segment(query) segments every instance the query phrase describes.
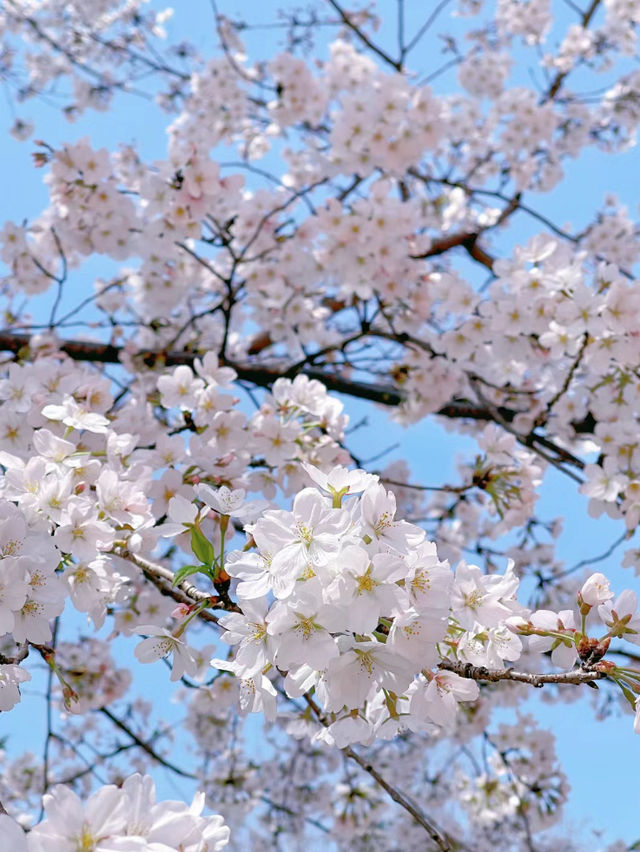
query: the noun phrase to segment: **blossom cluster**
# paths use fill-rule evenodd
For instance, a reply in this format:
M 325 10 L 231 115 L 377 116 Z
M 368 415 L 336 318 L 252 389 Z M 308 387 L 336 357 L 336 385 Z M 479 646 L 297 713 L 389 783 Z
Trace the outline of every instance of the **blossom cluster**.
M 0 511 L 0 633 L 20 646 L 27 642 L 45 647 L 52 637 L 51 620 L 62 612 L 67 596 L 78 611 L 88 615 L 96 628 L 103 626 L 108 610 L 114 613 L 115 630 L 129 635 L 140 625 L 164 626 L 174 607 L 127 562 L 117 555 L 116 545 L 138 553 L 151 553 L 175 519 L 168 508 L 172 501 L 181 519 L 179 498 L 187 505 L 206 482 L 259 491 L 273 497 L 278 489 L 291 493 L 300 482 L 299 459 L 309 459 L 330 465 L 345 456 L 339 444 L 346 423 L 341 404 L 327 396 L 325 388 L 302 377 L 277 383 L 272 394 L 251 418 L 235 408 L 239 400 L 229 392 L 234 373 L 207 356 L 199 364 L 199 376 L 184 365 L 153 380 L 157 387 L 146 393 L 143 382 L 134 398 L 107 417 L 113 398 L 107 386 L 68 359 L 51 357 L 30 365 L 13 365 L 0 393 L 1 457 L 4 470 Z M 127 691 L 131 675 L 114 667 L 107 648 L 98 642 L 75 647 L 63 644 L 58 648 L 56 667 L 68 708 L 78 713 L 104 704 Z M 0 665 L 0 707 L 8 710 L 19 701 L 19 685 L 29 678 L 29 671 L 9 661 Z M 180 431 L 169 437 L 153 416 L 151 400 L 184 425 L 184 411 L 195 428 L 187 445 Z M 215 534 L 214 512 L 203 522 L 210 533 Z M 192 554 L 188 537 L 177 539 Z
M 150 777 L 137 774 L 126 779 L 120 788 L 113 785 L 103 786 L 84 803 L 74 792 L 64 785 L 55 785 L 43 798 L 45 819 L 25 834 L 20 826 L 5 814 L 0 814 L 0 840 L 15 852 L 43 852 L 47 850 L 92 850 L 98 852 L 149 850 L 160 852 L 214 852 L 228 845 L 230 831 L 220 816 L 200 816 L 204 805 L 204 794 L 199 794 L 190 806 L 178 801 L 157 802 L 154 780 Z
M 552 649 L 552 663 L 570 669 L 580 659 L 584 663 L 600 663 L 612 635 L 636 642 L 637 599 L 632 591 L 624 592 L 612 606 L 608 580 L 601 574 L 592 575 L 579 594 L 580 613 L 528 609 L 516 601 L 519 581 L 511 561 L 504 575 L 488 574 L 462 561 L 453 573 L 419 527 L 397 518 L 395 497 L 373 475 L 338 467 L 326 474 L 307 464 L 304 468 L 315 484 L 297 493 L 291 510 L 266 510 L 255 523 L 246 525 L 251 548 L 228 553 L 221 566 L 225 575 L 236 580 L 234 591 L 240 611 L 222 615 L 217 622 L 224 630 L 221 639 L 235 649 L 231 659 L 214 658 L 212 665 L 239 678 L 239 705 L 244 712 L 263 712 L 270 721 L 277 717 L 277 694 L 272 677 L 282 674 L 285 694 L 293 699 L 312 693 L 318 701 L 316 739 L 340 746 L 392 737 L 401 729 L 430 730 L 434 725 L 452 728 L 459 701 L 473 701 L 479 697 L 478 684 L 456 673 L 436 668 L 440 662 L 455 660 L 482 668 L 500 670 L 521 657 L 524 647 L 521 636 L 529 636 L 528 652 L 542 653 Z M 143 663 L 172 654 L 175 678 L 194 667 L 180 630 L 164 631 L 144 640 L 136 653 Z M 221 514 L 247 511 L 229 506 L 229 495 L 201 489 L 199 497 Z M 595 605 L 610 633 L 598 640 L 589 639 L 584 619 Z M 627 676 L 612 665 L 608 672 L 621 686 Z M 183 530 L 198 525 L 195 514 L 183 521 Z M 214 546 L 209 560 L 217 562 Z M 179 524 L 167 532 L 180 532 Z
M 608 194 L 593 213 L 571 208 L 572 223 L 557 224 L 539 199 L 571 174 L 576 158 L 628 150 L 640 128 L 640 72 L 633 67 L 640 16 L 638 0 L 554 4 L 549 0 L 460 0 L 439 4 L 411 37 L 401 7 L 392 39 L 374 2 L 353 11 L 333 1 L 278 16 L 279 52 L 263 56 L 262 24 L 229 17 L 212 4 L 221 52 L 211 58 L 170 32 L 171 13 L 137 0 L 8 0 L 0 12 L 0 70 L 17 91 L 16 116 L 39 94 L 60 105 L 69 122 L 132 98 L 171 114 L 166 143 L 101 147 L 94 126 L 64 144 L 39 131 L 33 155 L 50 199 L 42 214 L 1 228 L 4 363 L 0 388 L 0 710 L 9 710 L 48 677 L 49 723 L 45 761 L 0 753 L 0 799 L 23 823 L 44 789 L 46 819 L 28 833 L 0 814 L 0 839 L 19 849 L 210 851 L 228 842 L 222 818 L 202 816 L 202 795 L 190 806 L 156 801 L 147 773 L 155 762 L 185 777 L 195 774 L 211 806 L 241 828 L 239 847 L 270 851 L 285 831 L 302 843 L 310 826 L 351 852 L 387 847 L 392 835 L 410 852 L 424 849 L 424 826 L 392 815 L 376 782 L 387 776 L 436 813 L 445 841 L 458 848 L 460 807 L 466 811 L 474 850 L 532 848 L 531 836 L 558 820 L 569 789 L 548 736 L 520 711 L 490 734 L 493 708 L 518 705 L 531 683 L 556 697 L 565 683 L 602 683 L 632 709 L 640 733 L 640 676 L 625 643 L 640 644 L 638 597 L 628 588 L 616 597 L 605 574 L 573 579 L 553 549 L 563 522 L 541 517 L 537 498 L 551 468 L 580 481 L 591 515 L 622 521 L 629 541 L 640 525 L 638 221 L 636 211 Z M 433 417 L 477 441 L 449 486 L 417 486 L 404 460 L 365 472 L 344 410 L 331 390 L 383 404 L 403 426 Z M 167 658 L 185 715 L 178 725 L 156 719 L 148 698 L 130 696 L 135 679 L 113 651 L 116 636 L 145 664 Z M 187 772 L 169 751 L 186 730 L 197 744 Z M 262 714 L 266 754 L 254 754 L 250 732 L 262 719 L 238 720 L 236 708 Z M 449 12 L 470 22 L 425 46 Z M 17 116 L 11 133 L 20 141 L 32 136 L 33 122 Z M 448 741 L 465 745 L 446 767 L 435 766 Z M 86 623 L 74 642 L 66 617 L 72 605 Z M 640 548 L 630 543 L 622 564 L 640 574 Z M 102 271 L 87 293 L 83 276 L 98 256 Z M 95 339 L 62 340 L 74 325 L 95 332 Z M 358 775 L 341 766 L 364 752 L 368 755 Z M 54 730 L 51 707 L 61 710 L 65 736 Z M 94 774 L 111 783 L 92 794 Z

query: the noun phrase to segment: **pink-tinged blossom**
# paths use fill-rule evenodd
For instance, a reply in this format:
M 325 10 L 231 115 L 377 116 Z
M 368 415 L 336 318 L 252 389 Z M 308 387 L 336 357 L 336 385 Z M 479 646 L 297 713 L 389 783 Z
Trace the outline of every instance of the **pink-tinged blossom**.
M 21 552 L 22 547 L 27 534 L 27 527 L 24 515 L 14 504 L 3 499 L 0 503 L 0 558 L 4 558 L 14 556 Z
M 15 623 L 13 629 L 13 636 L 16 642 L 21 643 L 27 641 L 39 644 L 43 644 L 51 640 L 52 635 L 49 621 L 62 612 L 63 606 L 58 606 L 51 603 L 47 604 L 28 598 L 20 610 L 15 613 Z
M 411 609 L 395 617 L 391 627 L 386 645 L 395 652 L 413 663 L 417 670 L 434 666 L 440 657 L 436 646 L 444 637 L 447 626 L 447 622 L 444 611 L 424 612 L 420 613 Z
M 181 534 L 187 531 L 190 527 L 194 525 L 199 514 L 197 506 L 185 497 L 179 494 L 171 498 L 168 505 L 168 515 L 169 521 L 161 525 L 159 532 L 162 537 L 170 537 Z
M 528 620 L 538 629 L 552 631 L 556 633 L 568 633 L 566 638 L 532 635 L 527 637 L 529 650 L 537 654 L 541 654 L 551 650 L 551 660 L 554 666 L 564 669 L 570 669 L 575 663 L 577 659 L 577 651 L 571 637 L 573 632 L 578 628 L 576 621 L 575 613 L 571 610 L 562 610 L 557 613 L 552 611 L 544 610 L 538 610 L 531 614 Z
M 55 435 L 49 430 L 45 428 L 41 428 L 34 432 L 32 440 L 34 447 L 37 453 L 52 462 L 57 463 L 61 463 L 77 450 L 76 445 L 72 442 Z
M 155 783 L 150 776 L 143 776 L 136 773 L 125 780 L 122 787 L 127 807 L 125 816 L 124 837 L 116 842 L 114 849 L 127 851 L 127 838 L 143 840 L 144 848 L 152 852 L 169 852 L 173 850 L 209 850 L 220 849 L 228 843 L 229 831 L 220 816 L 202 817 L 201 812 L 204 806 L 204 794 L 197 792 L 191 805 L 176 801 L 156 801 Z M 203 847 L 203 835 L 206 831 L 208 845 Z
M 237 373 L 231 367 L 220 367 L 218 357 L 214 352 L 207 352 L 202 359 L 196 358 L 194 361 L 194 366 L 196 373 L 204 379 L 207 384 L 212 385 L 218 385 L 224 388 L 229 388 L 237 377 Z
M 152 663 L 171 654 L 173 658 L 172 662 L 171 681 L 177 681 L 184 675 L 194 676 L 197 672 L 198 665 L 193 653 L 187 644 L 180 639 L 175 637 L 168 629 L 154 625 L 147 624 L 136 627 L 135 632 L 148 635 L 135 649 L 135 657 L 142 663 Z
M 84 806 L 78 795 L 69 788 L 60 784 L 55 786 L 43 798 L 45 820 L 33 828 L 29 835 L 29 852 L 50 852 L 54 849 L 63 852 L 71 852 L 77 850 L 92 850 L 92 852 L 111 852 L 117 849 L 111 842 L 124 833 L 128 804 L 123 791 L 112 785 L 105 786 L 92 795 Z
M 55 572 L 57 562 L 52 564 L 43 561 L 30 563 L 28 571 L 28 580 L 27 599 L 19 610 L 14 613 L 15 622 L 12 633 L 17 642 L 31 641 L 40 644 L 48 642 L 51 638 L 50 620 L 61 614 L 65 605 L 66 587 L 63 581 Z
M 46 406 L 42 409 L 43 416 L 50 420 L 61 421 L 65 425 L 78 430 L 84 430 L 100 434 L 105 434 L 110 424 L 109 420 L 104 416 L 81 407 L 72 396 L 68 395 L 63 398 L 62 403 L 58 405 L 51 404 Z
M 124 582 L 125 578 L 113 571 L 109 558 L 104 555 L 89 562 L 70 563 L 66 568 L 62 578 L 67 582 L 72 603 L 79 612 L 89 613 L 96 626 L 102 626 L 106 612 L 106 602 L 115 599 Z
M 68 503 L 73 491 L 73 473 L 70 471 L 65 474 L 49 472 L 38 485 L 35 504 L 44 515 L 57 524 L 61 521 L 64 509 Z
M 14 613 L 22 608 L 26 600 L 29 587 L 27 581 L 28 576 L 24 559 L 10 557 L 6 557 L 0 560 L 0 636 L 13 631 L 15 620 Z
M 191 368 L 185 365 L 177 366 L 171 375 L 163 375 L 158 378 L 157 385 L 161 395 L 161 400 L 164 407 L 169 408 L 177 407 L 189 410 L 195 407 L 198 393 L 204 389 L 204 380 L 195 377 Z
M 260 417 L 253 422 L 255 431 L 253 436 L 254 450 L 257 454 L 263 456 L 268 465 L 281 465 L 284 461 L 298 456 L 298 447 L 296 442 L 302 431 L 300 424 L 294 420 L 283 424 L 279 419 L 258 416 Z
M 323 497 L 315 489 L 307 488 L 296 495 L 292 512 L 277 510 L 267 511 L 251 531 L 261 551 L 274 553 L 270 566 L 274 595 L 282 599 L 292 593 L 296 580 L 308 564 L 323 567 L 339 551 L 343 543 L 343 538 L 351 524 L 350 514 L 345 510 L 331 508 Z
M 240 610 L 219 617 L 233 660 L 213 662 L 232 673 L 189 695 L 209 702 L 208 735 L 197 743 L 216 777 L 219 764 L 234 768 L 223 787 L 227 807 L 244 818 L 270 781 L 266 819 L 247 817 L 238 844 L 268 848 L 282 829 L 303 829 L 308 802 L 343 848 L 381 846 L 400 822 L 383 810 L 380 793 L 360 782 L 339 785 L 332 798 L 338 756 L 301 747 L 288 751 L 283 731 L 340 747 L 452 723 L 460 700 L 478 696 L 476 683 L 436 669 L 443 654 L 498 669 L 521 656 L 523 634 L 532 656 L 550 652 L 552 664 L 570 669 L 589 609 L 588 630 L 638 643 L 640 620 L 633 591 L 615 598 L 604 575 L 589 577 L 578 599 L 581 612 L 528 611 L 517 602 L 519 579 L 511 562 L 503 575 L 461 563 L 454 577 L 420 528 L 399 518 L 419 517 L 451 561 L 511 531 L 505 546 L 549 592 L 549 608 L 569 594 L 546 530 L 533 511 L 546 460 L 581 464 L 590 515 L 622 520 L 631 535 L 640 522 L 639 364 L 640 288 L 633 278 L 640 252 L 636 218 L 611 197 L 572 234 L 531 210 L 549 232 L 487 257 L 491 232 L 520 214 L 519 193 L 550 191 L 586 146 L 622 151 L 638 136 L 640 71 L 627 67 L 637 51 L 640 0 L 566 1 L 591 8 L 574 24 L 561 14 L 551 31 L 551 0 L 457 0 L 455 13 L 485 16 L 464 38 L 446 42 L 466 94 L 436 94 L 410 74 L 384 67 L 384 3 L 345 13 L 345 24 L 371 35 L 369 55 L 352 38 L 335 42 L 317 62 L 285 52 L 258 63 L 245 56 L 242 21 L 216 15 L 226 56 L 202 62 L 189 43 L 166 45 L 174 74 L 156 49 L 166 15 L 140 0 L 12 0 L 1 15 L 11 37 L 2 65 L 23 93 L 68 92 L 66 116 L 105 106 L 117 89 L 146 84 L 144 69 L 162 74 L 149 88 L 175 116 L 166 160 L 149 164 L 132 144 L 112 154 L 83 140 L 56 148 L 38 143 L 35 164 L 46 167 L 51 204 L 38 219 L 0 231 L 7 338 L 17 331 L 0 380 L 0 630 L 42 643 L 69 593 L 76 608 L 125 635 L 142 623 L 151 635 L 135 651 L 142 662 L 173 655 L 173 676 L 200 677 L 213 648 L 188 649 L 181 628 L 163 629 L 175 602 L 162 596 L 139 566 L 159 559 L 159 576 L 176 567 L 175 547 L 156 547 L 164 534 L 189 553 L 192 526 L 202 524 L 218 555 L 225 523 L 214 512 L 246 522 L 266 508 L 257 500 L 247 506 L 244 488 L 283 502 L 301 490 L 291 511 L 271 511 L 249 528 L 248 552 L 225 555 L 230 595 Z M 517 725 L 500 727 L 483 750 L 480 772 L 429 785 L 430 808 L 462 846 L 494 849 L 536 844 L 536 832 L 558 816 L 568 788 L 544 736 L 520 714 Z M 477 432 L 479 452 L 460 465 L 460 485 L 434 489 L 411 486 L 408 467 L 387 470 L 394 494 L 374 475 L 346 469 L 344 405 L 308 374 L 276 379 L 250 416 L 240 410 L 231 383 L 239 376 L 219 360 L 239 365 L 240 378 L 304 367 L 327 382 L 392 404 L 398 423 L 417 423 L 446 406 L 463 432 Z M 152 781 L 137 776 L 82 803 L 51 804 L 46 821 L 28 840 L 8 827 L 12 844 L 58 852 L 211 852 L 229 839 L 219 817 L 201 818 L 203 794 L 189 806 L 157 802 Z M 297 700 L 312 689 L 330 727 L 283 704 L 283 725 L 260 771 L 236 757 L 241 731 L 227 751 L 222 726 L 237 733 L 227 695 L 239 693 L 241 709 L 276 719 L 275 680 Z M 83 694 L 74 709 L 103 706 L 125 681 L 95 639 L 70 647 L 59 635 L 55 662 Z M 39 334 L 22 296 L 44 292 L 64 279 L 97 252 L 107 255 L 113 275 L 68 309 L 54 295 L 49 327 Z M 75 361 L 96 344 L 61 340 L 56 333 L 87 325 L 94 304 L 111 358 L 118 351 L 125 383 L 115 405 L 110 378 Z M 547 93 L 508 83 L 511 62 L 504 51 L 520 40 L 539 49 Z M 77 772 L 74 742 L 90 748 L 99 731 L 90 721 L 63 742 L 51 738 L 52 768 L 81 788 L 91 777 Z M 402 739 L 403 764 L 381 757 L 383 774 L 411 795 L 424 779 L 415 742 Z M 235 145 L 245 161 L 283 164 L 287 173 L 248 187 L 229 161 L 222 171 L 214 157 Z M 494 686 L 455 733 L 463 743 L 482 731 L 501 694 L 515 701 L 526 689 Z M 28 762 L 4 760 L 11 809 L 44 785 Z M 486 288 L 452 270 L 460 243 L 493 274 Z M 0 706 L 17 702 L 22 669 L 0 664 Z M 405 819 L 399 844 L 411 850 L 425 845 L 421 826 Z M 495 422 L 475 430 L 460 399 L 487 410 Z M 610 80 L 602 90 L 586 84 L 589 71 L 605 69 Z M 118 827 L 107 823 L 125 798 L 128 810 Z M 131 710 L 150 722 L 150 702 L 140 699 Z M 573 69 L 590 95 L 574 96 Z M 452 825 L 462 807 L 468 811 L 459 832 Z M 640 571 L 640 550 L 624 557 Z M 404 39 L 407 53 L 424 31 Z M 8 637 L 0 651 L 18 657 Z M 640 698 L 633 727 L 640 733 Z M 216 592 L 202 574 L 194 581 Z M 29 129 L 17 118 L 15 136 Z
M 10 852 L 28 852 L 27 840 L 27 836 L 21 826 L 13 820 L 5 813 L 0 813 L 0 840 L 4 848 Z
M 8 378 L 4 378 L 0 380 L 0 399 L 4 401 L 8 401 L 15 412 L 22 413 L 26 413 L 31 407 L 33 394 L 37 385 L 34 376 L 30 375 L 28 371 L 22 370 L 18 364 L 13 363 L 9 365 L 8 374 Z
M 497 627 L 486 629 L 480 624 L 476 624 L 473 628 L 462 635 L 458 643 L 457 652 L 459 658 L 478 666 L 483 666 L 500 669 L 504 667 L 504 660 L 514 661 L 520 658 L 522 651 L 522 640 L 504 624 Z
M 99 550 L 108 550 L 115 538 L 115 531 L 109 524 L 99 519 L 98 514 L 94 507 L 78 499 L 71 498 L 66 505 L 61 515 L 59 525 L 56 529 L 53 538 L 54 542 L 61 551 L 72 554 L 80 560 L 91 560 L 97 557 Z
M 320 469 L 302 460 L 301 465 L 313 482 L 327 494 L 332 497 L 351 495 L 362 492 L 379 481 L 379 477 L 361 470 L 349 470 L 342 466 L 336 466 L 327 474 L 323 473 Z
M 336 748 L 341 749 L 354 744 L 371 745 L 376 736 L 376 731 L 371 722 L 359 715 L 355 716 L 349 714 L 331 724 L 327 728 L 323 727 L 312 740 L 312 742 L 320 742 Z
M 360 504 L 362 532 L 373 541 L 400 551 L 409 550 L 419 545 L 425 537 L 424 531 L 416 526 L 403 521 L 395 521 L 396 505 L 395 495 L 391 491 L 387 491 L 381 483 L 369 487 L 363 494 Z
M 335 641 L 329 630 L 333 627 L 336 616 L 333 607 L 328 606 L 308 595 L 276 603 L 267 615 L 268 631 L 273 638 L 276 660 L 279 668 L 286 669 L 293 665 L 306 664 L 317 670 L 325 670 L 330 660 L 338 656 L 338 649 Z
M 638 612 L 638 598 L 634 591 L 626 589 L 614 601 L 610 600 L 598 606 L 598 615 L 612 636 L 619 637 L 635 644 L 640 644 L 640 612 Z
M 106 516 L 121 524 L 126 524 L 138 526 L 143 522 L 150 508 L 148 499 L 137 483 L 122 479 L 115 470 L 104 468 L 100 474 L 96 483 L 96 492 L 99 507 Z
M 200 822 L 201 840 L 191 846 L 186 847 L 185 852 L 218 852 L 229 844 L 230 837 L 230 829 L 224 822 L 224 818 L 219 815 L 204 817 L 200 817 Z M 201 793 L 201 799 L 204 806 L 204 797 Z M 272 721 L 275 716 L 275 711 L 272 715 Z M 195 808 L 195 799 L 194 804 L 191 809 Z M 267 717 L 266 711 L 264 716 Z
M 416 548 L 411 550 L 406 559 L 406 571 L 404 587 L 408 594 L 412 605 L 419 611 L 428 610 L 449 610 L 451 589 L 453 582 L 453 574 L 447 561 L 440 561 L 437 556 L 436 545 L 429 541 L 424 541 Z
M 266 617 L 268 609 L 268 603 L 266 597 L 243 601 L 243 613 L 226 613 L 219 617 L 219 625 L 225 631 L 220 637 L 222 641 L 230 645 L 237 646 L 234 658 L 237 673 L 244 678 L 251 677 L 263 669 L 269 663 L 273 662 L 276 646 L 272 637 L 268 632 Z
M 455 673 L 446 671 L 437 673 L 428 681 L 421 681 L 419 687 L 412 693 L 410 708 L 412 714 L 446 728 L 452 728 L 454 723 L 459 701 L 475 701 L 479 695 L 479 687 L 475 681 L 462 677 Z
M 0 665 L 0 711 L 7 711 L 12 709 L 21 699 L 19 688 L 20 684 L 31 680 L 31 675 L 24 669 L 18 665 L 10 664 Z
M 381 615 L 391 616 L 401 613 L 406 607 L 406 595 L 397 583 L 406 574 L 406 567 L 403 561 L 394 555 L 383 553 L 371 556 L 359 546 L 347 546 L 341 551 L 337 561 L 339 573 L 326 590 L 326 601 L 344 611 L 344 623 L 347 628 L 356 633 L 368 633 L 375 630 Z
M 195 486 L 196 495 L 210 508 L 222 515 L 227 515 L 242 521 L 248 522 L 264 511 L 270 505 L 264 500 L 247 501 L 245 489 L 238 489 L 232 490 L 225 486 L 215 489 L 205 484 L 199 484 Z
M 477 621 L 485 627 L 495 626 L 513 614 L 512 610 L 508 607 L 502 599 L 503 590 L 499 583 L 489 584 L 490 577 L 483 573 L 477 566 L 469 565 L 463 561 L 457 567 L 452 591 L 451 604 L 452 614 L 463 628 L 470 630 Z
M 323 674 L 306 664 L 300 666 L 292 669 L 286 675 L 284 681 L 285 690 L 288 696 L 292 698 L 298 698 L 304 695 L 304 693 L 315 688 Z
M 340 711 L 345 704 L 350 709 L 360 708 L 377 685 L 400 695 L 407 688 L 413 676 L 413 668 L 407 660 L 379 642 L 359 642 L 330 661 L 324 680 L 324 689 L 320 691 L 321 681 L 318 687 L 325 709 L 331 712 Z
M 520 580 L 515 571 L 515 561 L 509 558 L 506 569 L 503 575 L 493 574 L 487 574 L 485 581 L 486 588 L 494 594 L 499 593 L 502 603 L 509 609 L 512 616 L 524 616 L 528 614 L 529 610 L 517 601 L 517 594 Z
M 274 686 L 266 675 L 260 671 L 250 676 L 244 676 L 240 667 L 232 660 L 223 660 L 214 658 L 211 662 L 212 666 L 221 670 L 230 672 L 236 675 L 240 681 L 238 700 L 241 712 L 246 714 L 250 713 L 263 712 L 267 721 L 273 722 L 276 717 L 276 701 L 277 693 Z
M 174 468 L 169 468 L 165 470 L 160 479 L 154 479 L 150 484 L 146 493 L 153 500 L 152 507 L 153 515 L 157 520 L 167 513 L 170 500 L 174 497 L 178 495 L 188 499 L 192 494 L 192 490 L 190 486 L 183 483 L 183 474 Z
M 614 502 L 624 487 L 624 477 L 617 473 L 617 465 L 615 459 L 609 456 L 605 458 L 603 465 L 590 464 L 585 466 L 584 473 L 587 478 L 587 482 L 580 486 L 579 491 L 592 498 L 606 502 Z
M 247 419 L 245 413 L 235 410 L 220 410 L 226 407 L 220 403 L 219 394 L 214 395 L 214 388 L 208 388 L 199 398 L 199 404 L 195 414 L 196 423 L 206 425 L 205 437 L 211 453 L 220 459 L 229 453 L 237 452 L 240 444 L 238 439 L 241 434 L 246 436 Z
M 270 574 L 271 556 L 267 554 L 252 552 L 245 552 L 232 551 L 225 562 L 225 569 L 229 576 L 236 578 L 240 581 L 236 588 L 236 593 L 239 599 L 246 601 L 267 595 L 272 589 L 272 578 Z
M 120 788 L 113 785 L 104 786 L 94 793 L 84 805 L 77 795 L 64 785 L 56 785 L 43 798 L 45 819 L 28 834 L 28 852 L 133 852 L 200 852 L 220 850 L 229 842 L 229 831 L 220 815 L 202 816 L 205 798 L 203 793 L 196 793 L 191 805 L 176 801 L 157 802 L 154 782 L 151 777 L 134 774 L 125 780 Z

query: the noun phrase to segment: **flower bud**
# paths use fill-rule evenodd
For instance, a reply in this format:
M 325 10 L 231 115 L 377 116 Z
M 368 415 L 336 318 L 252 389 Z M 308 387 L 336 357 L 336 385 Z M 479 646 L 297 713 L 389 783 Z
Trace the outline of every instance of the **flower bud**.
M 586 581 L 582 587 L 580 594 L 583 603 L 590 607 L 602 604 L 615 597 L 609 586 L 609 580 L 601 573 L 593 573 Z

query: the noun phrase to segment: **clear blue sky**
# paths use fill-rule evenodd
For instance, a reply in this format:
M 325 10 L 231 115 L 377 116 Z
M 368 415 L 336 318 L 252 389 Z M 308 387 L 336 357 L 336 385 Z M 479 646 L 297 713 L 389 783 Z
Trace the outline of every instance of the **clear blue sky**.
M 640 831 L 634 807 L 638 795 L 634 788 L 640 756 L 640 737 L 633 735 L 630 715 L 615 715 L 596 723 L 586 701 L 567 704 L 545 705 L 534 695 L 530 704 L 556 735 L 559 757 L 569 776 L 573 789 L 564 824 L 577 830 L 584 823 L 605 829 L 608 841 L 621 836 L 630 843 L 638 838 Z M 401 445 L 380 463 L 403 457 L 410 461 L 414 481 L 433 485 L 455 481 L 457 454 L 474 455 L 473 442 L 446 432 L 430 420 L 406 430 L 389 422 L 384 414 L 359 402 L 345 401 L 353 423 L 367 413 L 371 426 L 353 435 L 353 451 L 370 458 L 396 441 Z M 37 136 L 53 146 L 88 135 L 96 146 L 115 148 L 118 142 L 137 142 L 145 159 L 166 157 L 165 114 L 134 97 L 118 97 L 115 108 L 104 114 L 89 112 L 76 124 L 68 124 L 56 111 L 36 100 L 18 108 L 19 116 L 37 120 Z M 608 192 L 614 192 L 636 213 L 639 158 L 636 149 L 613 159 L 591 151 L 566 167 L 567 179 L 549 196 L 530 196 L 528 203 L 543 210 L 561 224 L 569 222 L 578 230 Z M 592 521 L 586 514 L 586 500 L 576 494 L 574 484 L 552 472 L 544 488 L 538 511 L 544 518 L 562 514 L 567 521 L 558 549 L 569 565 L 600 552 L 622 531 L 619 526 L 607 521 Z M 0 202 L 0 221 L 34 218 L 46 203 L 46 190 L 31 163 L 32 142 L 18 143 L 5 133 L 0 136 L 0 153 L 5 164 Z M 36 696 L 41 687 L 36 680 L 27 690 L 20 711 L 3 716 L 0 735 L 10 734 L 9 751 L 15 755 L 25 748 L 37 750 L 37 741 L 31 733 L 37 725 L 44 732 L 44 703 Z M 209 0 L 175 3 L 176 14 L 168 29 L 178 37 L 189 37 L 203 53 L 210 55 L 217 43 Z M 162 707 L 162 717 L 180 718 L 180 705 L 166 705 L 168 679 L 158 666 L 136 667 L 137 688 Z M 275 0 L 219 2 L 221 11 L 256 21 L 271 21 L 279 4 Z M 95 275 L 107 275 L 113 266 L 98 257 L 72 273 L 73 297 L 91 292 Z M 620 569 L 617 554 L 597 567 L 607 572 L 618 590 L 640 585 L 630 572 Z M 418 52 L 420 70 L 438 67 L 438 41 L 427 38 Z M 521 217 L 501 243 L 504 247 L 539 230 L 537 225 Z M 251 38 L 264 57 L 274 52 L 278 35 L 266 30 Z M 189 795 L 188 785 L 165 778 L 161 783 L 165 796 Z M 407 29 L 413 17 L 420 20 L 432 3 L 407 2 Z M 443 16 L 433 32 L 463 31 L 467 27 Z M 455 71 L 441 77 L 433 86 L 439 92 L 450 91 L 456 86 Z M 12 121 L 9 101 L 0 99 L 0 119 L 6 128 Z M 527 62 L 522 55 L 523 65 L 514 78 L 525 84 L 529 82 Z M 565 22 L 570 14 L 562 0 L 553 2 Z M 120 642 L 122 657 L 130 660 L 132 643 Z M 396 39 L 391 29 L 382 38 L 392 50 Z M 386 0 L 379 7 L 394 14 L 395 2 Z M 170 4 L 153 2 L 159 8 Z

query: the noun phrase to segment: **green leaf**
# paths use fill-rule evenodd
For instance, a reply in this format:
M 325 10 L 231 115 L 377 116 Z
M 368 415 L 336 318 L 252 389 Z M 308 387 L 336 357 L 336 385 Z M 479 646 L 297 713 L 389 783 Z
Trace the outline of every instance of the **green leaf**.
M 191 538 L 191 546 L 194 553 L 203 564 L 209 567 L 214 562 L 215 554 L 213 546 L 204 535 L 197 527 L 193 527 Z
M 201 565 L 187 565 L 181 567 L 175 574 L 172 585 L 173 588 L 180 584 L 183 580 L 192 575 L 200 572 L 207 573 L 207 566 Z
M 636 707 L 636 700 L 639 696 L 627 687 L 620 681 L 615 681 L 621 689 L 625 697 L 631 706 L 634 711 Z

